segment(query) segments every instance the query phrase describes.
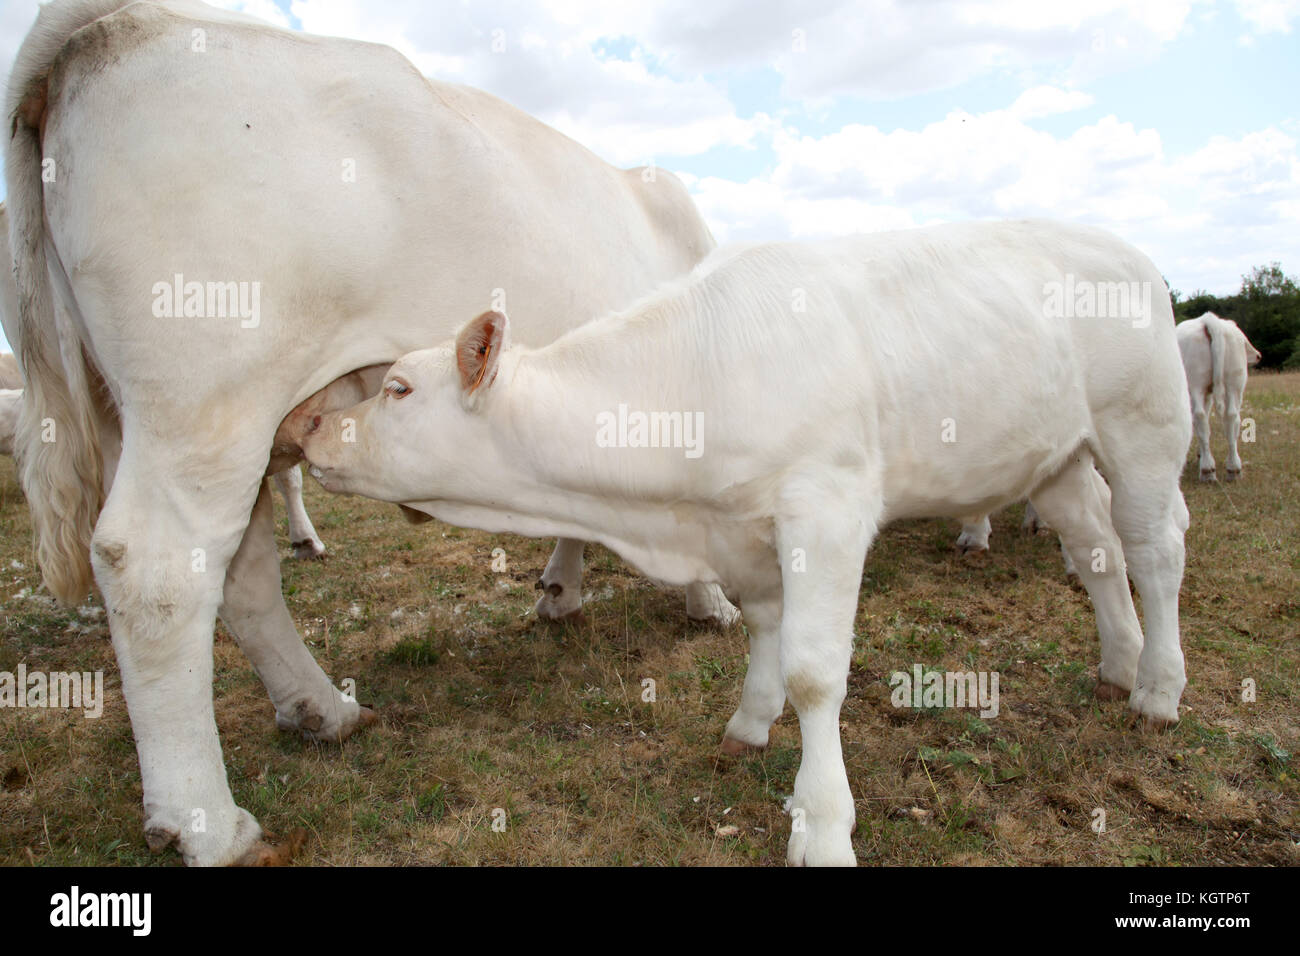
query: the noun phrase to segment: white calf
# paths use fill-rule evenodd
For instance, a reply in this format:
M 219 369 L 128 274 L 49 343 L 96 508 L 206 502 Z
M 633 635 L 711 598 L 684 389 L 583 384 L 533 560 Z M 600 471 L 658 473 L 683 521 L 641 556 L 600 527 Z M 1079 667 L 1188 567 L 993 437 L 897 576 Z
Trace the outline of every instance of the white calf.
M 1247 378 L 1247 369 L 1258 364 L 1261 356 L 1235 322 L 1208 312 L 1201 316 L 1178 324 L 1176 334 L 1186 375 L 1195 432 L 1199 447 L 1200 481 L 1216 480 L 1216 464 L 1210 449 L 1209 401 L 1224 420 L 1228 439 L 1227 480 L 1232 481 L 1239 477 L 1243 466 L 1238 451 L 1242 398 Z
M 380 395 L 346 411 L 316 416 L 302 448 L 324 487 L 397 502 L 456 524 L 534 536 L 555 534 L 599 540 L 650 576 L 672 582 L 717 581 L 741 604 L 752 644 L 741 704 L 725 730 L 727 750 L 764 745 L 788 695 L 798 715 L 804 753 L 793 791 L 790 863 L 853 864 L 854 802 L 841 756 L 838 713 L 845 695 L 863 561 L 877 530 L 895 518 L 984 514 L 1028 495 L 1068 545 L 1098 613 L 1102 690 L 1127 692 L 1131 708 L 1156 723 L 1175 722 L 1185 679 L 1177 619 L 1187 513 L 1177 480 L 1191 430 L 1168 298 L 1160 295 L 1148 315 L 1082 319 L 1049 316 L 1044 293 L 1055 282 L 1136 283 L 1164 290 L 1161 274 L 1141 253 L 1100 230 L 1025 222 L 937 227 L 806 245 L 772 244 L 719 252 L 682 282 L 630 310 L 594 322 L 541 349 L 511 348 L 507 318 L 487 312 L 463 328 L 454 345 L 412 353 L 391 366 Z M 963 356 L 1014 356 L 998 390 L 950 371 Z M 1091 479 L 1095 459 L 1110 478 L 1114 501 L 1107 510 Z M 1125 576 L 1125 560 L 1143 598 L 1147 629 L 1145 643 Z M 804 311 L 790 309 L 795 288 Z

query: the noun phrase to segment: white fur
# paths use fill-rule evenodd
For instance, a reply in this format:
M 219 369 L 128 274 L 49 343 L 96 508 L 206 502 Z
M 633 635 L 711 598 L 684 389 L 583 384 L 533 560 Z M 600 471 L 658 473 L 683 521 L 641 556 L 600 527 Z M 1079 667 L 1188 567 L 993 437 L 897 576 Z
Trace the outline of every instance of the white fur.
M 1204 481 L 1216 479 L 1216 463 L 1210 449 L 1210 407 L 1212 403 L 1224 421 L 1227 433 L 1228 451 L 1226 478 L 1231 481 L 1239 477 L 1243 467 L 1237 447 L 1241 425 L 1240 415 L 1248 368 L 1257 365 L 1261 356 L 1235 322 L 1208 312 L 1199 317 L 1179 323 L 1176 332 L 1186 377 L 1196 438 L 1198 442 L 1200 479 Z
M 548 347 L 495 353 L 477 394 L 465 396 L 452 348 L 434 348 L 404 356 L 387 373 L 411 386 L 405 398 L 387 390 L 352 409 L 324 416 L 303 448 L 324 487 L 402 503 L 456 524 L 536 536 L 556 534 L 600 540 L 650 576 L 671 582 L 714 579 L 739 600 L 749 628 L 751 661 L 739 709 L 726 728 L 732 741 L 762 746 L 786 696 L 798 712 L 804 749 L 792 802 L 806 827 L 792 832 L 788 858 L 795 863 L 852 863 L 853 799 L 840 754 L 838 716 L 846 685 L 861 572 L 867 548 L 880 527 L 901 518 L 982 514 L 1028 495 L 1066 542 L 1098 611 L 1102 679 L 1131 691 L 1131 709 L 1156 720 L 1175 721 L 1185 678 L 1177 624 L 1187 515 L 1177 480 L 1191 428 L 1168 299 L 1162 296 L 1149 320 L 1051 318 L 1045 313 L 1045 287 L 1069 274 L 1091 281 L 1138 281 L 1164 289 L 1159 271 L 1137 250 L 1098 230 L 1039 222 L 942 226 L 803 245 L 784 243 L 719 251 L 690 277 L 627 312 L 580 327 Z M 706 452 L 693 460 L 677 448 L 603 447 L 595 442 L 599 417 L 622 404 L 637 409 L 703 413 Z M 997 390 L 952 368 L 986 356 L 1008 363 Z M 1145 642 L 1125 577 L 1126 561 L 1145 603 Z M 1106 508 L 1092 477 L 1094 459 L 1110 478 L 1114 503 Z M 343 419 L 355 422 L 355 442 L 341 441 Z

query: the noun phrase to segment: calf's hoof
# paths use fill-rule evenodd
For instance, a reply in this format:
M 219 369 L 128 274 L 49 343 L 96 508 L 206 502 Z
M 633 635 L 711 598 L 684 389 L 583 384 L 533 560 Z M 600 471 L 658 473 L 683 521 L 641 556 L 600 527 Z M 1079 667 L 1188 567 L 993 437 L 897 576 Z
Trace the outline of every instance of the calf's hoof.
M 313 560 L 323 558 L 325 551 L 325 546 L 317 539 L 307 539 L 291 543 L 292 551 L 292 557 L 297 560 Z
M 731 757 L 740 757 L 760 753 L 766 749 L 768 743 L 756 744 L 751 744 L 729 736 L 724 736 L 719 749 L 723 755 Z
M 1140 679 L 1130 698 L 1130 708 L 1133 712 L 1135 720 L 1139 719 L 1146 730 L 1162 730 L 1175 725 L 1179 721 L 1178 702 L 1181 696 L 1181 688 L 1178 694 L 1168 693 L 1151 684 L 1144 685 Z
M 1095 695 L 1098 699 L 1110 701 L 1119 700 L 1127 700 L 1130 696 L 1131 692 L 1111 683 L 1099 679 L 1094 691 Z
M 1200 472 L 1200 476 L 1199 480 L 1203 482 L 1217 482 L 1216 469 L 1202 469 Z
M 1241 469 L 1237 469 L 1235 470 L 1230 468 L 1225 471 L 1225 479 L 1229 482 L 1234 482 L 1241 476 Z
M 262 837 L 231 865 L 238 867 L 275 867 L 288 865 L 297 854 L 301 852 L 307 837 L 307 831 L 302 828 L 296 828 L 283 839 L 279 839 L 264 830 Z

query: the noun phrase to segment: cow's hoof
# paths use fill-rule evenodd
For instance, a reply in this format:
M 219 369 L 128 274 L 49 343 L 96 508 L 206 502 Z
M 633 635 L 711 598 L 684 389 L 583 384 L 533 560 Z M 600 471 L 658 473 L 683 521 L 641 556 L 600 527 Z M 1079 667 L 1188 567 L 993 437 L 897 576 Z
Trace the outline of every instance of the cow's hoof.
M 1229 482 L 1234 482 L 1241 476 L 1241 469 L 1234 470 L 1230 468 L 1225 471 L 1225 479 Z
M 760 753 L 767 748 L 767 744 L 751 744 L 725 735 L 720 746 L 720 751 L 724 756 L 737 757 Z
M 297 560 L 313 560 L 323 558 L 325 551 L 325 546 L 317 539 L 308 539 L 291 543 L 292 551 L 292 557 Z
M 360 704 L 357 719 L 349 729 L 341 733 L 338 739 L 340 742 L 368 727 L 374 724 L 378 721 L 378 716 L 375 710 L 370 707 Z
M 148 825 L 145 830 L 145 837 L 147 846 L 152 853 L 157 854 L 173 846 L 180 846 L 180 834 L 178 829 L 163 825 Z
M 1127 700 L 1130 696 L 1130 691 L 1108 682 L 1099 680 L 1094 691 L 1095 695 L 1098 699 L 1111 701 L 1118 700 Z
M 543 592 L 535 605 L 535 612 L 539 618 L 548 621 L 571 623 L 577 623 L 581 617 L 582 602 L 580 588 L 567 588 L 557 582 L 547 584 L 542 577 L 535 582 L 535 589 Z
M 239 867 L 271 867 L 288 865 L 295 856 L 300 853 L 306 841 L 308 831 L 297 827 L 281 840 L 264 831 L 262 837 L 237 860 L 231 865 Z
M 1076 591 L 1086 592 L 1086 588 L 1079 574 L 1075 571 L 1071 571 L 1066 573 L 1066 580 L 1069 587 Z
M 549 624 L 575 626 L 584 626 L 587 622 L 587 618 L 580 605 L 576 610 L 557 612 L 555 608 L 549 605 L 545 598 L 538 601 L 535 607 L 535 612 L 539 619 Z
M 725 631 L 741 620 L 741 613 L 733 608 L 731 612 L 720 612 L 701 617 L 688 616 L 688 621 L 693 625 L 705 628 Z
M 1205 482 L 1216 482 L 1217 480 L 1216 469 L 1202 469 L 1200 472 L 1200 481 Z

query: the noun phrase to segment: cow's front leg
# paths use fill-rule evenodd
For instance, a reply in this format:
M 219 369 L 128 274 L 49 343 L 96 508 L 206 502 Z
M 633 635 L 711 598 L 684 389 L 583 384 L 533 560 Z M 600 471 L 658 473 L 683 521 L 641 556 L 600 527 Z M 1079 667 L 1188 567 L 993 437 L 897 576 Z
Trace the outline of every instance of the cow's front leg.
M 536 588 L 543 592 L 534 608 L 539 617 L 548 620 L 560 620 L 574 618 L 580 614 L 582 605 L 581 595 L 584 542 L 573 539 L 559 539 L 542 575 L 535 584 Z
M 782 566 L 783 602 L 779 657 L 785 692 L 798 714 L 802 743 L 802 756 L 789 809 L 792 821 L 787 861 L 793 865 L 856 865 L 851 836 L 855 822 L 855 806 L 842 756 L 839 723 L 841 705 L 846 694 L 853 639 L 853 625 L 865 555 L 871 535 L 861 517 L 861 498 L 832 502 L 823 494 L 793 496 L 798 500 L 823 502 L 835 525 L 825 519 L 783 520 L 778 527 L 778 545 Z M 801 553 L 804 563 L 795 564 L 791 556 Z
M 729 756 L 767 747 L 771 727 L 784 710 L 785 691 L 781 675 L 779 648 L 780 644 L 781 606 L 779 599 L 756 601 L 746 599 L 743 617 L 749 640 L 749 662 L 744 681 L 740 705 L 727 724 L 721 748 Z
M 226 574 L 221 617 L 265 685 L 276 711 L 276 724 L 283 729 L 297 731 L 312 740 L 340 741 L 375 719 L 374 713 L 335 688 L 301 640 L 284 602 L 274 535 L 272 499 L 268 483 L 264 480 L 241 544 Z
M 735 624 L 741 617 L 740 611 L 727 599 L 720 586 L 710 583 L 694 582 L 686 587 L 686 605 L 687 615 L 692 621 L 725 628 Z
M 92 539 L 92 559 L 96 580 L 103 594 L 141 768 L 147 843 L 155 852 L 175 843 L 189 865 L 213 865 L 264 861 L 271 855 L 256 819 L 235 804 L 228 785 L 213 709 L 213 626 L 227 568 L 245 527 L 252 494 L 240 501 L 231 488 L 257 488 L 257 473 L 233 477 L 219 474 L 221 462 L 203 462 L 211 479 L 201 490 L 172 476 L 196 473 L 193 461 L 185 469 L 161 467 L 163 455 L 144 458 L 141 435 L 133 445 L 128 435 L 125 453 Z
M 323 557 L 326 547 L 319 537 L 307 512 L 303 500 L 303 481 L 300 467 L 296 465 L 273 476 L 285 503 L 288 516 L 289 536 L 294 559 L 307 560 Z
M 991 523 L 988 515 L 963 519 L 962 528 L 955 545 L 961 552 L 984 551 L 989 550 L 989 539 L 991 532 Z

